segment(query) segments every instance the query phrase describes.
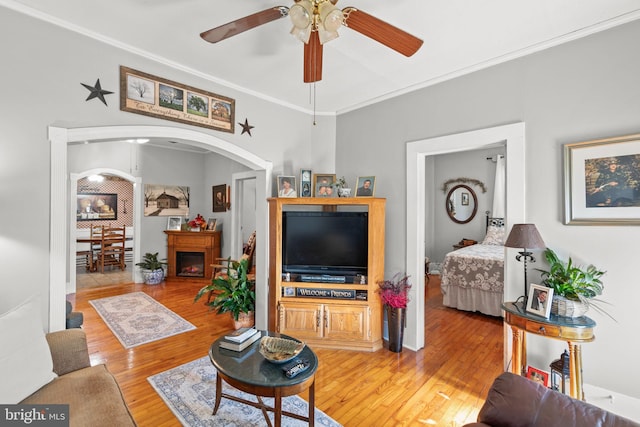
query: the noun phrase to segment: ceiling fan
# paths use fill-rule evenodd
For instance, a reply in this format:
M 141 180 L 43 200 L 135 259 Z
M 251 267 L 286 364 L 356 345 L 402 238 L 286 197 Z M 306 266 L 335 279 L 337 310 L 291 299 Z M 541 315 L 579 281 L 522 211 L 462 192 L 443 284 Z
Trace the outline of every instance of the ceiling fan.
M 408 57 L 413 55 L 422 45 L 423 41 L 400 29 L 354 7 L 347 7 L 341 10 L 335 6 L 338 0 L 295 0 L 295 4 L 290 7 L 282 6 L 273 7 L 241 18 L 201 33 L 201 37 L 208 42 L 215 43 L 275 20 L 289 16 L 293 25 L 291 34 L 304 43 L 304 83 L 320 81 L 322 78 L 322 53 L 324 44 L 338 37 L 338 30 L 342 25 L 362 34 Z

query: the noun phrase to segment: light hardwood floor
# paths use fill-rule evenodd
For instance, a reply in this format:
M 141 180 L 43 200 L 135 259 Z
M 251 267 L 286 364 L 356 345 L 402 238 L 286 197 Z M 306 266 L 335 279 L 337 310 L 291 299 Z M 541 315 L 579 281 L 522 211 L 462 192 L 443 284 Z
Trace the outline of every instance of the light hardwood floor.
M 427 288 L 425 340 L 425 347 L 416 352 L 405 349 L 399 354 L 383 349 L 374 353 L 319 349 L 314 349 L 320 359 L 316 379 L 316 406 L 345 426 L 458 426 L 474 421 L 493 380 L 502 370 L 503 332 L 502 319 L 442 307 L 438 276 L 433 276 Z M 148 383 L 147 377 L 206 355 L 211 341 L 232 329 L 228 318 L 210 312 L 201 302 L 193 303 L 193 298 L 201 285 L 194 283 L 165 283 L 154 286 L 128 283 L 115 286 L 78 289 L 77 294 L 68 296 L 76 311 L 83 311 L 92 364 L 105 363 L 115 375 L 133 415 L 140 426 L 180 426 L 179 422 Z M 196 326 L 196 330 L 130 349 L 124 349 L 90 305 L 90 300 L 134 291 L 145 292 Z

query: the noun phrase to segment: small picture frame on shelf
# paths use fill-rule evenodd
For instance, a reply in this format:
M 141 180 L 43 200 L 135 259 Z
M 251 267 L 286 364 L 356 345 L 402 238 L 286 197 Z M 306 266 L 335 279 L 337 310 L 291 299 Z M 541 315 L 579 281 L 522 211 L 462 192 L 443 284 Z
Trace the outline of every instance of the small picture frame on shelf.
M 551 305 L 554 289 L 541 285 L 531 283 L 529 288 L 526 311 L 538 315 L 545 318 L 549 318 L 550 315 Z
M 355 197 L 373 197 L 375 192 L 375 176 L 361 176 L 363 177 L 358 177 L 356 185 L 356 192 Z
M 296 184 L 296 176 L 287 176 L 281 175 L 277 177 L 278 181 L 278 197 L 286 197 L 293 198 L 297 197 Z
M 205 231 L 216 231 L 217 218 L 208 218 L 206 229 Z
M 528 366 L 527 369 L 526 377 L 531 380 L 547 387 L 549 386 L 549 373 L 545 371 L 539 369 L 532 366 Z
M 337 193 L 335 190 L 334 185 L 336 181 L 336 174 L 313 174 L 313 183 L 314 197 L 337 197 Z
M 301 169 L 300 176 L 300 197 L 312 197 L 313 192 L 312 181 L 312 171 L 309 169 Z
M 169 218 L 168 216 L 167 226 L 167 230 L 170 230 L 181 231 L 182 217 L 176 216 L 170 216 Z

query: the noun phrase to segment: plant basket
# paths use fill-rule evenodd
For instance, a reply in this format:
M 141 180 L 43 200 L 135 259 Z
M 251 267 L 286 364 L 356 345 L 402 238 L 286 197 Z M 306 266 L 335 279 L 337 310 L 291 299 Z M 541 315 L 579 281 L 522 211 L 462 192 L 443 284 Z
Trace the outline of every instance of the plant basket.
M 561 316 L 574 318 L 583 316 L 588 310 L 589 306 L 588 304 L 581 301 L 572 300 L 558 295 L 554 295 L 552 301 L 551 313 Z

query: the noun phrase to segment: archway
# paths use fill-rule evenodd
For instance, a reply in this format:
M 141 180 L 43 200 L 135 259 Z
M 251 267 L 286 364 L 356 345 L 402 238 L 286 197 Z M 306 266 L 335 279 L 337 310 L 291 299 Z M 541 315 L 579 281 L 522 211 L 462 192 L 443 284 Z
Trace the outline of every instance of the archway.
M 262 171 L 268 179 L 263 180 L 264 186 L 256 188 L 257 196 L 265 200 L 271 193 L 271 185 L 272 163 L 261 158 L 237 146 L 212 135 L 188 129 L 164 126 L 110 126 L 100 127 L 66 128 L 49 126 L 48 135 L 51 147 L 50 249 L 49 331 L 65 329 L 65 314 L 68 220 L 69 216 L 68 189 L 67 144 L 88 141 L 124 140 L 131 138 L 166 138 L 179 140 L 191 145 L 207 149 L 236 161 L 256 171 Z M 267 265 L 258 265 L 256 273 L 256 306 L 267 308 Z M 256 232 L 267 237 L 268 223 L 266 204 L 261 204 L 256 211 Z M 267 239 L 258 239 L 256 250 L 266 254 L 268 250 Z M 139 259 L 134 257 L 134 264 Z
M 406 156 L 407 186 L 406 270 L 411 277 L 424 277 L 425 235 L 424 213 L 426 207 L 425 162 L 426 156 L 477 149 L 500 144 L 506 146 L 506 175 L 508 179 L 506 200 L 507 199 L 505 228 L 510 229 L 512 224 L 525 221 L 525 161 L 524 157 L 525 129 L 524 122 L 507 125 L 421 140 L 408 143 Z M 424 283 L 417 282 L 417 286 L 412 287 L 410 308 L 407 312 L 407 325 L 405 340 L 407 347 L 416 350 L 424 347 L 424 318 L 425 314 Z M 505 257 L 505 298 L 509 298 L 512 292 L 507 283 L 520 283 L 510 278 L 515 276 L 515 267 L 510 257 Z

